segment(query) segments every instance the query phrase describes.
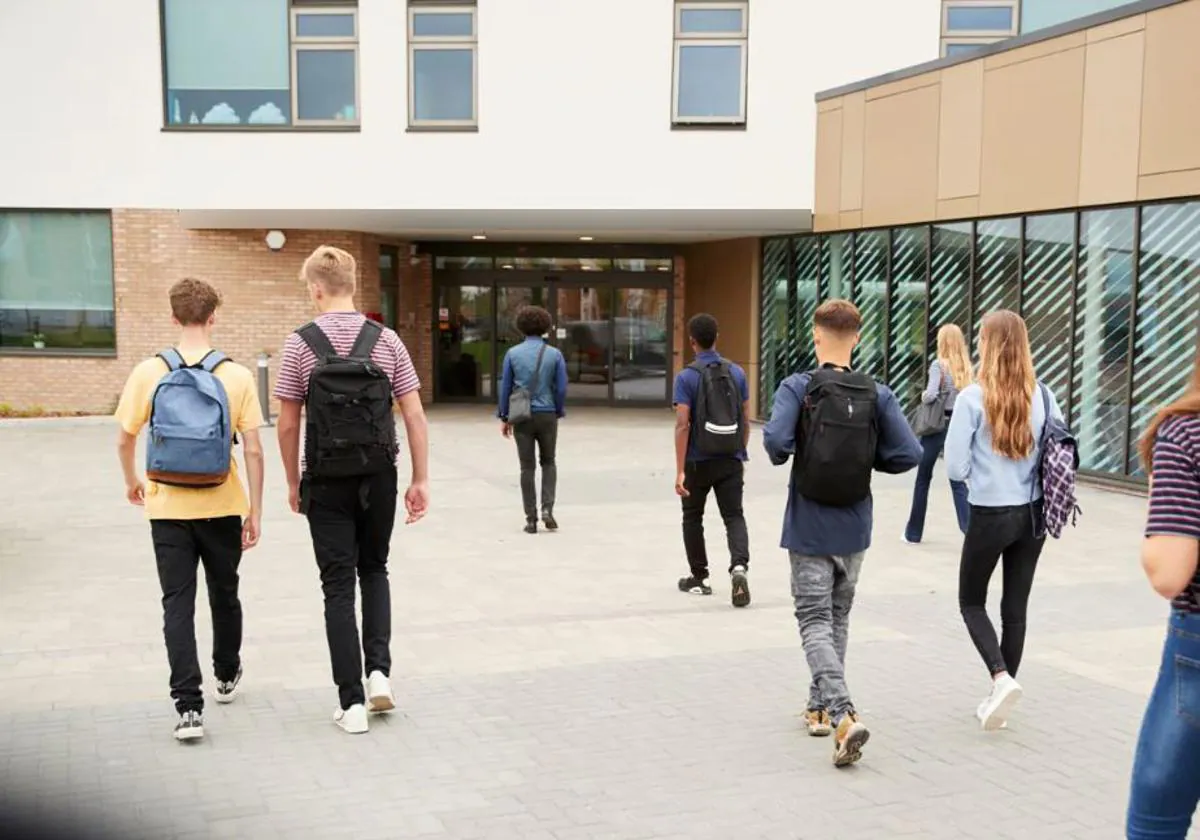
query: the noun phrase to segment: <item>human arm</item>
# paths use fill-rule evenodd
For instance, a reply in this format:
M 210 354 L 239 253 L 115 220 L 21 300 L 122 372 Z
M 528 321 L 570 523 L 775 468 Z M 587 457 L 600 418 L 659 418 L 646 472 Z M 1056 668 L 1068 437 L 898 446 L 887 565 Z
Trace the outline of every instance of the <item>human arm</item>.
M 247 370 L 235 427 L 242 438 L 242 451 L 246 469 L 249 488 L 249 514 L 243 524 L 242 546 L 244 550 L 256 546 L 260 538 L 265 464 L 264 454 L 259 429 L 264 423 L 262 407 L 255 391 L 253 378 Z
M 956 401 L 954 410 L 951 416 L 944 448 L 944 457 L 948 478 L 952 481 L 967 481 L 970 475 L 971 465 L 971 451 L 982 415 L 981 405 L 966 390 Z
M 881 472 L 892 474 L 899 474 L 915 468 L 920 462 L 923 452 L 922 447 L 901 410 L 899 402 L 889 390 L 884 389 L 879 392 L 879 435 L 876 452 L 875 469 Z
M 941 364 L 935 358 L 931 363 L 929 368 L 926 388 L 922 395 L 922 402 L 925 404 L 931 404 L 936 401 L 942 389 L 942 382 L 943 376 Z
M 140 506 L 144 504 L 145 494 L 144 485 L 136 470 L 135 461 L 137 438 L 142 428 L 149 421 L 151 373 L 140 365 L 130 375 L 120 397 L 114 416 L 120 426 L 117 441 L 118 460 L 122 470 L 127 500 L 132 504 Z
M 293 512 L 299 513 L 300 460 L 299 455 L 300 432 L 302 403 L 290 400 L 280 400 L 280 414 L 276 426 L 278 443 L 289 495 L 289 505 Z
M 568 386 L 568 373 L 564 355 L 559 351 L 556 361 L 555 384 L 555 390 L 556 416 L 561 419 L 565 416 L 565 402 Z
M 140 506 L 144 505 L 145 493 L 143 483 L 137 474 L 134 461 L 135 457 L 137 439 L 137 435 L 131 435 L 123 429 L 119 429 L 117 448 L 119 461 L 123 474 L 127 500 L 132 504 Z
M 404 394 L 399 401 L 399 407 L 405 427 L 411 459 L 411 476 L 410 485 L 405 495 L 405 502 L 407 513 L 406 524 L 414 523 L 426 515 L 429 505 L 428 464 L 428 427 L 427 420 L 417 389 Z
M 800 418 L 803 396 L 793 388 L 790 380 L 785 380 L 775 392 L 770 418 L 763 430 L 762 436 L 764 447 L 772 464 L 777 466 L 786 463 L 789 457 L 795 455 L 796 441 L 796 431 Z M 807 389 L 807 381 L 803 388 Z
M 698 376 L 692 376 L 690 369 L 686 368 L 675 377 L 673 393 L 673 403 L 675 411 L 674 442 L 675 466 L 675 492 L 681 496 L 689 495 L 684 483 L 687 451 L 690 437 L 691 415 L 692 405 L 698 385 Z
M 748 380 L 744 371 L 739 366 L 740 378 L 739 376 L 740 394 L 742 402 L 742 417 L 744 428 L 744 435 L 743 448 L 747 448 L 747 454 L 751 435 L 751 426 L 750 422 L 751 412 L 750 397 L 748 384 Z
M 497 417 L 507 424 L 509 403 L 514 383 L 512 363 L 510 354 L 506 352 L 502 364 L 502 372 L 498 400 Z
M 1154 444 L 1148 520 L 1141 555 L 1142 567 L 1153 589 L 1161 596 L 1169 600 L 1183 592 L 1196 574 L 1200 543 L 1200 481 L 1195 462 L 1182 445 L 1160 434 Z

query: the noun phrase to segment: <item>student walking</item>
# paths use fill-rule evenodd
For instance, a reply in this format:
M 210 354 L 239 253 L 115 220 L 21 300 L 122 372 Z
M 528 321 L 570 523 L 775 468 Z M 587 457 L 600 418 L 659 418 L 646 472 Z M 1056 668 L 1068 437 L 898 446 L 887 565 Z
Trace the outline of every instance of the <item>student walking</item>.
M 130 374 L 114 414 L 119 424 L 118 451 L 129 503 L 146 508 L 161 588 L 171 693 L 179 717 L 173 733 L 179 742 L 204 737 L 202 679 L 194 627 L 198 564 L 204 566 L 213 626 L 213 660 L 216 701 L 227 704 L 236 697 L 242 676 L 241 650 L 243 627 L 238 570 L 243 551 L 256 546 L 260 535 L 264 466 L 259 430 L 263 420 L 251 373 L 212 348 L 212 331 L 221 296 L 208 282 L 188 278 L 174 284 L 169 293 L 172 319 L 179 332 L 177 345 L 139 364 Z M 150 429 L 146 450 L 146 483 L 138 476 L 134 461 L 138 434 L 148 424 Z M 250 491 L 248 500 L 231 453 L 238 434 L 241 438 Z
M 1142 438 L 1140 451 L 1143 465 L 1150 478 L 1150 503 L 1141 557 L 1146 576 L 1157 593 L 1171 603 L 1158 678 L 1148 702 L 1135 753 L 1126 828 L 1128 840 L 1185 840 L 1200 796 L 1200 731 L 1194 722 L 1200 718 L 1200 669 L 1194 663 L 1200 661 L 1200 578 L 1197 574 L 1198 547 L 1200 543 L 1200 366 L 1198 362 L 1187 394 L 1161 410 Z
M 922 450 L 891 390 L 851 368 L 851 354 L 859 341 L 862 319 L 858 309 L 846 300 L 829 300 L 817 308 L 812 323 L 818 370 L 790 375 L 775 393 L 771 417 L 763 432 L 763 443 L 772 463 L 780 466 L 793 459 L 781 544 L 789 553 L 795 613 L 812 678 L 805 717 L 809 735 L 826 736 L 835 732 L 833 762 L 838 768 L 858 761 L 870 733 L 856 711 L 844 675 L 850 612 L 873 526 L 872 469 L 898 475 L 918 465 Z
M 429 507 L 427 422 L 419 397 L 419 383 L 408 352 L 395 332 L 367 319 L 355 309 L 356 263 L 350 253 L 322 245 L 306 261 L 300 273 L 319 316 L 287 337 L 274 394 L 282 402 L 277 431 L 291 509 L 307 517 L 323 590 L 326 632 L 339 703 L 333 719 L 346 732 L 356 734 L 368 731 L 368 712 L 387 712 L 396 705 L 390 683 L 391 600 L 387 566 L 398 497 L 397 444 L 393 404 L 397 403 L 404 421 L 411 459 L 411 480 L 404 497 L 407 524 L 424 517 Z M 355 578 L 362 595 L 362 631 L 361 648 L 355 610 Z M 302 408 L 306 423 L 303 460 L 299 449 Z M 368 680 L 363 690 L 364 656 Z
M 962 331 L 956 324 L 945 324 L 939 330 L 937 336 L 937 356 L 930 365 L 927 385 L 921 399 L 926 411 L 937 417 L 931 417 L 930 429 L 919 437 L 924 453 L 917 470 L 909 519 L 905 529 L 904 541 L 915 544 L 922 541 L 930 489 L 934 468 L 943 449 L 957 394 L 973 381 L 970 358 Z M 960 532 L 966 533 L 969 514 L 967 487 L 962 481 L 949 480 Z
M 725 526 L 728 548 L 730 553 L 731 601 L 734 607 L 747 607 L 751 599 L 748 581 L 749 541 L 743 509 L 744 473 L 750 430 L 748 419 L 748 384 L 743 368 L 721 357 L 715 348 L 719 325 L 712 315 L 699 314 L 690 319 L 687 329 L 695 360 L 678 374 L 674 382 L 676 494 L 681 498 L 683 541 L 690 574 L 677 582 L 681 592 L 702 595 L 712 595 L 703 520 L 707 497 L 712 491 Z
M 558 421 L 564 417 L 568 379 L 565 361 L 562 352 L 548 344 L 544 337 L 549 332 L 552 320 L 548 311 L 538 306 L 524 306 L 516 313 L 516 327 L 525 338 L 524 342 L 511 348 L 504 357 L 497 415 L 501 421 L 501 433 L 506 438 L 515 437 L 520 467 L 520 483 L 526 520 L 525 533 L 536 534 L 538 529 L 538 502 L 535 479 L 537 464 L 542 468 L 541 495 L 541 519 L 547 530 L 554 531 L 559 527 L 553 514 L 557 483 L 556 452 Z
M 968 632 L 991 677 L 991 690 L 977 708 L 977 717 L 985 730 L 1002 729 L 1023 691 L 1015 679 L 1024 649 L 1027 607 L 1038 560 L 1044 544 L 1042 492 L 1038 466 L 1043 430 L 1048 416 L 1063 420 L 1053 393 L 1035 379 L 1026 323 L 1014 312 L 999 310 L 986 315 L 981 324 L 979 380 L 958 394 L 945 445 L 946 468 L 951 481 L 969 481 L 970 515 L 959 566 L 959 605 Z M 1002 560 L 1003 594 L 1000 607 L 1002 631 L 1000 640 L 986 612 L 987 590 L 995 568 Z

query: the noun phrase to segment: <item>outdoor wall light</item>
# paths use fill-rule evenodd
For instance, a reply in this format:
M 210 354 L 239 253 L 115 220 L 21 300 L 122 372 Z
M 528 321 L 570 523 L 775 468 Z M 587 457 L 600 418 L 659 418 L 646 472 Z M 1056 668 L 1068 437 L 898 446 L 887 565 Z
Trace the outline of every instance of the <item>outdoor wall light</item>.
M 270 230 L 265 237 L 265 243 L 270 250 L 275 251 L 281 250 L 285 245 L 287 240 L 285 234 L 279 230 Z

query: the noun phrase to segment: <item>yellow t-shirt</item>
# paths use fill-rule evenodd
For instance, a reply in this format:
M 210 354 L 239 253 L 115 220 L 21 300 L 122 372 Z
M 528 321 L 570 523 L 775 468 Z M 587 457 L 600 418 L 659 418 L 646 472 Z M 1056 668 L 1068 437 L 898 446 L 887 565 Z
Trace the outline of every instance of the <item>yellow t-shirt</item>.
M 233 459 L 228 479 L 219 487 L 203 488 L 178 487 L 146 481 L 145 508 L 149 519 L 200 519 L 247 515 L 249 511 L 248 497 L 238 475 L 237 463 Z M 115 417 L 125 432 L 136 437 L 149 420 L 151 399 L 158 382 L 170 371 L 165 362 L 155 356 L 139 364 L 131 373 L 119 400 Z M 264 422 L 252 375 L 248 369 L 228 360 L 216 369 L 215 375 L 225 387 L 230 411 L 232 428 L 240 433 L 259 428 Z M 206 352 L 182 354 L 189 365 L 198 363 Z

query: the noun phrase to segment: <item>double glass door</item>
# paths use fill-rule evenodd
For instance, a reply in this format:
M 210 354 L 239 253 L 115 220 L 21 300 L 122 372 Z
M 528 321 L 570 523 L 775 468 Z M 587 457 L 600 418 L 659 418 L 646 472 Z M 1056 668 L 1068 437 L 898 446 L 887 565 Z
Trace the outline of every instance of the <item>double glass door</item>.
M 438 399 L 495 401 L 504 353 L 525 339 L 516 326 L 516 315 L 524 305 L 538 305 L 550 311 L 552 324 L 546 339 L 564 354 L 568 375 L 568 403 L 668 405 L 671 344 L 670 288 L 662 284 L 650 286 L 590 285 L 585 281 L 549 280 L 526 282 L 505 280 L 484 286 L 438 285 L 437 340 Z

